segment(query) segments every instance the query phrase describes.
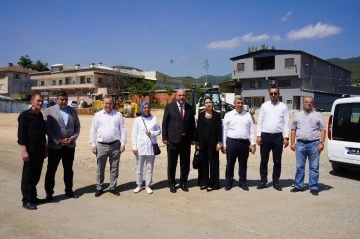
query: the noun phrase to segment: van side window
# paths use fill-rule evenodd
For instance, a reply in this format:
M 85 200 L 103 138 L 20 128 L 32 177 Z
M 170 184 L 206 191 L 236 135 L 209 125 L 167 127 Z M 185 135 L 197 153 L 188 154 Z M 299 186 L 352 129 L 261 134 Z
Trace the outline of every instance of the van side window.
M 349 103 L 345 104 L 338 104 L 335 109 L 334 113 L 333 124 L 333 139 L 344 141 L 360 142 L 360 120 L 359 122 L 360 114 L 360 103 Z

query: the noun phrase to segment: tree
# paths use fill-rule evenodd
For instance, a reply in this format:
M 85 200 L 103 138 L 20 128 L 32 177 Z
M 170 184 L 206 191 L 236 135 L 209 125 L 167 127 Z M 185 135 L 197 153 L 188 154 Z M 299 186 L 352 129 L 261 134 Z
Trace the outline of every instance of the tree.
M 18 65 L 24 68 L 30 69 L 41 72 L 45 71 L 49 71 L 48 64 L 49 63 L 43 63 L 42 61 L 38 60 L 33 64 L 33 62 L 28 55 L 24 55 L 26 56 L 22 56 L 19 58 Z
M 24 68 L 26 68 L 31 69 L 33 62 L 28 55 L 24 55 L 26 56 L 22 56 L 19 58 L 18 65 Z
M 168 104 L 169 102 L 170 96 L 173 94 L 174 90 L 174 88 L 169 86 L 165 87 L 166 92 L 168 96 L 167 101 Z
M 49 63 L 44 63 L 39 60 L 37 60 L 31 67 L 31 69 L 37 71 L 41 72 L 45 71 L 49 71 L 48 64 Z
M 138 83 L 132 84 L 128 87 L 127 86 L 127 91 L 128 91 L 132 94 L 138 94 L 140 99 L 138 100 L 142 101 L 143 97 L 147 96 L 148 95 L 150 96 L 150 101 L 152 101 L 152 99 L 151 98 L 154 97 L 155 93 L 155 89 L 156 90 L 160 89 L 160 86 L 156 85 L 156 83 L 152 81 L 144 80 L 140 81 L 136 82 Z
M 249 53 L 253 52 L 258 51 L 258 47 L 251 46 L 251 48 L 249 45 L 248 49 L 248 53 Z M 269 49 L 267 45 L 265 44 L 261 44 L 260 49 L 261 50 L 265 50 Z M 272 45 L 271 50 L 275 50 L 275 47 L 276 46 Z

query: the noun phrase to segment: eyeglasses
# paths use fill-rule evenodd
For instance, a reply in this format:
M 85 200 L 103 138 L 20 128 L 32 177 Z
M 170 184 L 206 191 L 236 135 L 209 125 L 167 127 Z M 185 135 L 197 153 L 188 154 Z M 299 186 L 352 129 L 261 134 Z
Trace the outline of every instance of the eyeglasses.
M 271 92 L 271 93 L 268 94 L 270 95 L 277 95 L 279 94 L 275 92 Z

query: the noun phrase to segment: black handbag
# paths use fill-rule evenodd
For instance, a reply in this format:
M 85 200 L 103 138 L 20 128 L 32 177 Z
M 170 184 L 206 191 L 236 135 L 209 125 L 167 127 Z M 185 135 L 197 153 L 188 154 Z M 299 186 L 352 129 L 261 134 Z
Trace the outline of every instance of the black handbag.
M 161 151 L 157 143 L 153 144 L 152 143 L 154 155 L 157 155 L 161 154 Z
M 158 144 L 156 143 L 154 143 L 153 145 L 152 143 L 154 155 L 158 155 L 161 154 L 161 151 Z M 147 131 L 147 128 L 143 118 L 141 117 L 143 122 L 146 129 Z M 148 136 L 150 140 L 151 140 L 150 136 Z
M 192 163 L 194 169 L 198 169 L 199 159 L 199 150 L 195 150 L 193 158 Z

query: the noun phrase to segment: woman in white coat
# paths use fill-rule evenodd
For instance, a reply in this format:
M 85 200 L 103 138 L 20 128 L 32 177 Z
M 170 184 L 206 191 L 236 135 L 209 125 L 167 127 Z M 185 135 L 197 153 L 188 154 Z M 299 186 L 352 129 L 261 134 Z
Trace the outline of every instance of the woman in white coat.
M 136 180 L 137 186 L 134 190 L 134 193 L 139 193 L 142 189 L 143 175 L 143 171 L 144 163 L 146 163 L 146 186 L 145 188 L 148 194 L 154 193 L 150 187 L 152 182 L 154 161 L 155 161 L 155 157 L 152 144 L 157 142 L 157 137 L 161 132 L 159 122 L 155 116 L 151 115 L 150 111 L 151 111 L 149 102 L 145 101 L 141 103 L 140 108 L 141 116 L 135 118 L 132 131 L 132 144 L 133 152 L 136 157 Z

